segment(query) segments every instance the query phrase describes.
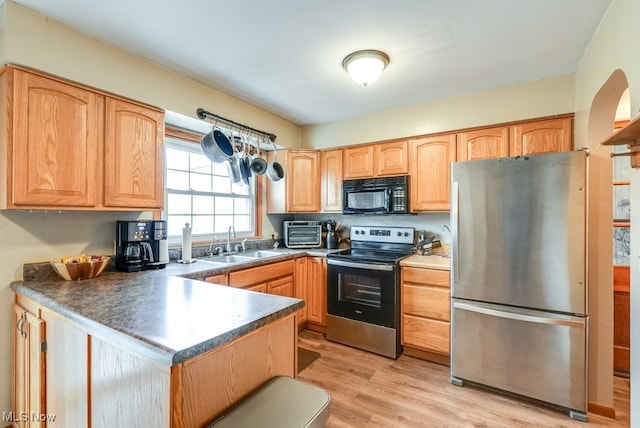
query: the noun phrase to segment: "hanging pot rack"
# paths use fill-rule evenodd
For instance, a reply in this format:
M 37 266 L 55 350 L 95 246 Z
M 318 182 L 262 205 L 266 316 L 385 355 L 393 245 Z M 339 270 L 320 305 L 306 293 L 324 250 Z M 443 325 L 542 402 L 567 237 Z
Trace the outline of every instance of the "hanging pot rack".
M 212 113 L 207 111 L 202 108 L 198 108 L 196 112 L 198 118 L 203 119 L 211 119 L 216 121 L 216 123 L 221 122 L 225 124 L 230 125 L 233 127 L 239 128 L 246 133 L 251 133 L 268 140 L 272 143 L 274 143 L 277 137 L 274 134 L 259 130 L 251 127 L 223 117 Z

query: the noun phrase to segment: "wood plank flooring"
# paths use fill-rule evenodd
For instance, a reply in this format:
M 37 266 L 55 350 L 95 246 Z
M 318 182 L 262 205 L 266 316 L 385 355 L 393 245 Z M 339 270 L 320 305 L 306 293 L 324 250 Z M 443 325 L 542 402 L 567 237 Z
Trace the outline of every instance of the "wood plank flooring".
M 404 355 L 394 360 L 328 341 L 320 334 L 304 330 L 299 335 L 299 345 L 318 352 L 322 355 L 299 375 L 300 379 L 325 389 L 331 396 L 331 414 L 326 428 L 405 428 L 428 427 L 576 427 L 629 427 L 629 379 L 615 378 L 614 404 L 616 409 L 616 421 L 589 413 L 587 424 L 569 419 L 565 412 L 471 386 L 457 387 L 449 383 L 449 368 Z

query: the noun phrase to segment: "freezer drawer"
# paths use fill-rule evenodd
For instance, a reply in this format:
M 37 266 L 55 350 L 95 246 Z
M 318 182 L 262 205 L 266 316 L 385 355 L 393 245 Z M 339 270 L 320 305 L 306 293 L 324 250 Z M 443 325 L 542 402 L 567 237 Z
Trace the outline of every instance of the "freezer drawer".
M 557 405 L 587 414 L 587 338 L 588 318 L 570 316 L 453 299 L 452 304 L 452 344 L 451 369 L 452 381 L 456 378 L 475 382 Z

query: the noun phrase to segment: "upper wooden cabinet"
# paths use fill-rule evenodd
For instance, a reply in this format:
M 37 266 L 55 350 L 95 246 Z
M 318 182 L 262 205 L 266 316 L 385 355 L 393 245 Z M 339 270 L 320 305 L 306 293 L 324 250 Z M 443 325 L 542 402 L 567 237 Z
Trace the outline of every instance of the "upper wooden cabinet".
M 343 155 L 343 149 L 335 149 L 320 152 L 321 162 L 321 212 L 342 212 L 343 207 L 342 200 Z
M 448 211 L 450 207 L 450 163 L 456 160 L 456 134 L 447 134 L 430 137 L 424 137 L 410 140 L 410 208 L 411 212 L 426 211 Z
M 0 73 L 0 209 L 17 208 L 91 210 L 116 210 L 161 209 L 163 200 L 162 146 L 164 137 L 164 114 L 161 110 L 128 101 L 64 80 L 14 66 L 5 66 Z
M 407 142 L 403 140 L 346 148 L 344 150 L 344 179 L 367 178 L 381 176 L 405 175 L 409 173 Z
M 100 182 L 96 182 L 96 173 L 101 166 L 101 147 L 98 143 L 99 133 L 99 100 L 95 93 L 51 79 L 9 68 L 3 75 L 2 90 L 6 93 L 1 97 L 10 105 L 4 105 L 2 115 L 3 127 L 9 135 L 3 132 L 1 146 L 7 153 L 8 168 L 4 169 L 7 183 L 0 191 L 7 191 L 1 202 L 3 208 L 35 206 L 82 207 L 95 207 L 98 200 Z
M 267 180 L 267 213 L 293 213 L 320 212 L 320 153 L 316 150 L 293 149 L 284 151 L 284 162 L 278 155 L 278 162 L 283 162 L 285 173 L 284 178 L 278 181 Z M 269 153 L 267 158 L 270 163 L 276 155 Z
M 364 178 L 371 177 L 374 175 L 374 145 L 350 147 L 344 149 L 344 179 Z
M 104 205 L 110 207 L 160 208 L 164 197 L 163 190 L 163 161 L 162 144 L 164 136 L 164 113 L 119 99 L 107 98 L 105 106 L 106 125 L 105 130 L 105 184 Z
M 511 126 L 510 156 L 518 156 L 552 152 L 562 152 L 572 150 L 573 142 L 572 138 L 573 130 L 573 121 L 572 117 L 563 117 L 559 118 L 516 124 Z
M 572 150 L 572 132 L 573 122 L 572 117 L 562 117 L 556 118 L 519 123 L 514 125 L 479 129 L 458 133 L 457 154 L 458 161 L 528 155 L 543 153 L 568 151 Z
M 457 138 L 457 160 L 461 161 L 481 159 L 507 157 L 509 156 L 509 129 L 506 127 L 498 127 L 494 128 L 487 128 L 465 132 L 458 133 Z

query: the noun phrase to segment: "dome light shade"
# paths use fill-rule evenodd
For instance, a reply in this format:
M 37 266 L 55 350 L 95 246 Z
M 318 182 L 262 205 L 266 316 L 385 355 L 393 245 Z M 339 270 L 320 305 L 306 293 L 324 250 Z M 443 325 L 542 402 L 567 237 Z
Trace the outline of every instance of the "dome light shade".
M 345 57 L 342 63 L 343 67 L 355 82 L 366 87 L 378 79 L 385 68 L 389 63 L 389 57 L 383 52 L 375 50 L 363 50 L 354 52 Z

